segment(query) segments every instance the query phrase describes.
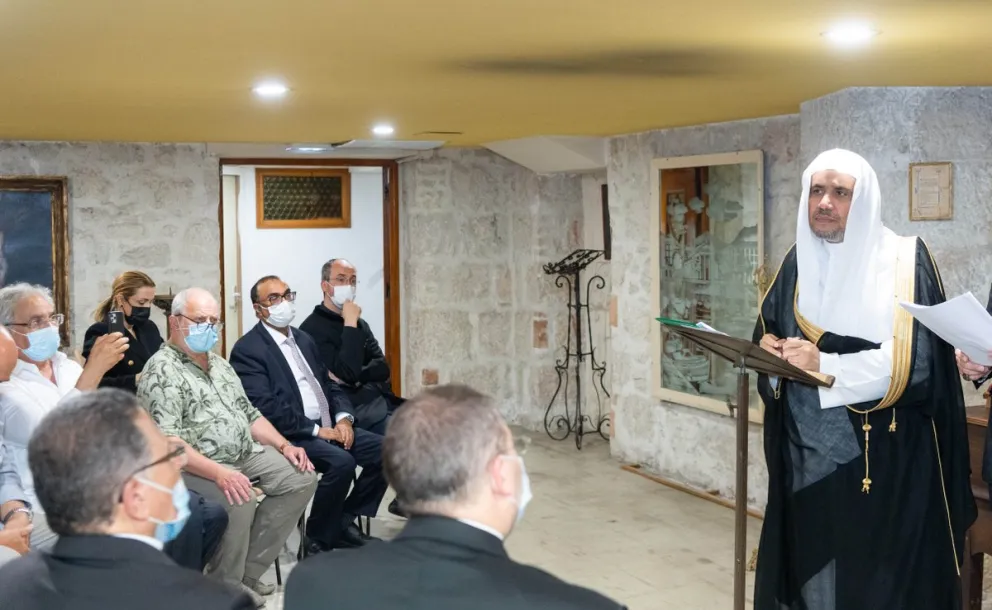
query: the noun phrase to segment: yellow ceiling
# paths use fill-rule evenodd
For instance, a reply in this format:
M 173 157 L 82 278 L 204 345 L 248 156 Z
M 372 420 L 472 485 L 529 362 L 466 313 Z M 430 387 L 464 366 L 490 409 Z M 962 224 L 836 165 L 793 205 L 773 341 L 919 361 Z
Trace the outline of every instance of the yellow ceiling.
M 0 139 L 38 139 L 233 142 L 322 142 L 371 137 L 368 129 L 377 121 L 393 122 L 401 139 L 447 139 L 455 145 L 535 135 L 600 135 L 794 112 L 802 101 L 849 86 L 992 85 L 991 0 L 457 0 L 0 0 Z M 840 18 L 867 17 L 881 33 L 866 50 L 838 52 L 819 35 Z M 253 84 L 269 76 L 284 80 L 293 91 L 281 102 L 260 102 L 249 92 Z M 428 131 L 460 131 L 464 136 L 420 135 Z

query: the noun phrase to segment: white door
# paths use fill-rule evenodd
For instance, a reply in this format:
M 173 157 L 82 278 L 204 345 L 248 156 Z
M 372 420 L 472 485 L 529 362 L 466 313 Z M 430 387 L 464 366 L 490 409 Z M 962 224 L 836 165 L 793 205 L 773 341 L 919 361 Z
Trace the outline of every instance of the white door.
M 242 322 L 240 239 L 238 227 L 238 210 L 239 176 L 226 174 L 222 176 L 223 234 L 223 278 L 225 310 L 222 315 L 224 320 L 225 358 L 229 357 L 231 351 L 235 343 L 241 336 Z

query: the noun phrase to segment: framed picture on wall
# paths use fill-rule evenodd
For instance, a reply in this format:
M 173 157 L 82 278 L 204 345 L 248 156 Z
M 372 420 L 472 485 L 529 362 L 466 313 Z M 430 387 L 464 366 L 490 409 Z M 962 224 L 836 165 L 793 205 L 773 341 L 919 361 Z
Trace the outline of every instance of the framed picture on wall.
M 351 228 L 351 176 L 349 168 L 256 168 L 256 197 L 257 229 L 320 228 Z
M 63 346 L 69 346 L 70 308 L 68 285 L 69 243 L 67 220 L 68 190 L 66 177 L 0 176 L 0 287 L 21 282 L 44 286 L 52 291 L 56 313 L 64 314 L 65 320 L 60 329 Z
M 653 313 L 659 317 L 704 324 L 733 336 L 749 338 L 753 331 L 761 295 L 755 277 L 763 257 L 763 156 L 760 150 L 724 154 L 655 159 L 652 164 L 651 236 Z M 736 398 L 737 373 L 733 365 L 654 323 L 651 327 L 653 365 L 652 386 L 655 397 L 668 402 L 728 415 L 727 402 Z M 763 406 L 756 392 L 756 376 L 752 376 L 749 420 L 759 423 L 763 420 Z

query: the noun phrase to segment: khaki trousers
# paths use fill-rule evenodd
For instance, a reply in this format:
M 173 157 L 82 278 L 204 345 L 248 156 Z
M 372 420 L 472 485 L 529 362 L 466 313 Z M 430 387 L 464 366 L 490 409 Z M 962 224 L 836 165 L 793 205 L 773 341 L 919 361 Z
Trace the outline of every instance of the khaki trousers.
M 187 486 L 208 499 L 225 505 L 229 518 L 229 523 L 218 550 L 206 569 L 206 573 L 233 585 L 239 584 L 247 578 L 258 580 L 275 560 L 313 495 L 317 484 L 315 473 L 301 473 L 272 447 L 265 447 L 262 453 L 254 453 L 232 467 L 252 480 L 259 480 L 254 486 L 264 491 L 264 499 L 260 502 L 253 496 L 252 501 L 240 505 L 231 505 L 219 487 L 212 481 L 187 473 L 183 475 Z

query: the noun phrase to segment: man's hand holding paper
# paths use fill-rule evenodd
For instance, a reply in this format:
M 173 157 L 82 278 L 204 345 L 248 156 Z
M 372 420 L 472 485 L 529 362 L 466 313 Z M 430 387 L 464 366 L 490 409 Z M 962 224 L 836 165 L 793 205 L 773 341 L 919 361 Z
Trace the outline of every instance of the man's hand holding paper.
M 954 347 L 974 365 L 985 367 L 992 365 L 992 317 L 971 293 L 969 292 L 934 306 L 924 306 L 901 301 L 900 305 L 932 332 Z M 960 368 L 962 360 L 959 355 L 958 362 Z M 969 373 L 962 368 L 963 375 Z

